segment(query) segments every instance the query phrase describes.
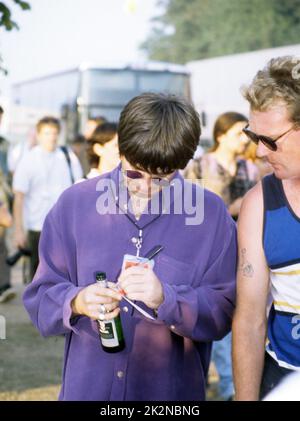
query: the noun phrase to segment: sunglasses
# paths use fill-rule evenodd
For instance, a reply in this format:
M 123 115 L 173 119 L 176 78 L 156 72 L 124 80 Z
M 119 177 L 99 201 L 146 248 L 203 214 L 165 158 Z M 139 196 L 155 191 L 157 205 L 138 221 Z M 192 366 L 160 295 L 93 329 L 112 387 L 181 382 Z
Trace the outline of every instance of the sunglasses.
M 123 170 L 124 175 L 128 178 L 132 180 L 136 180 L 145 178 L 145 174 L 137 170 Z M 170 180 L 169 179 L 165 177 L 151 176 L 151 180 L 156 184 L 163 185 L 161 186 L 166 186 L 170 184 Z
M 275 139 L 272 138 L 267 136 L 262 135 L 258 135 L 250 130 L 248 129 L 249 125 L 248 123 L 247 125 L 243 130 L 243 131 L 249 139 L 257 145 L 260 141 L 261 142 L 269 149 L 273 151 L 277 151 L 277 147 L 276 142 L 285 135 L 294 129 L 294 126 L 279 136 Z

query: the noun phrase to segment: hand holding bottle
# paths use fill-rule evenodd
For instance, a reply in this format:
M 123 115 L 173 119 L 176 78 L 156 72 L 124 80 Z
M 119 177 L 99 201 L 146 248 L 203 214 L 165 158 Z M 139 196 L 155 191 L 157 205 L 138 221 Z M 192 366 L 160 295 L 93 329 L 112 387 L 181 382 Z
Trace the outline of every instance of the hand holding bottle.
M 118 316 L 120 311 L 119 307 L 119 303 L 122 299 L 122 295 L 116 290 L 110 288 L 116 285 L 108 281 L 108 288 L 102 287 L 97 282 L 81 290 L 73 300 L 71 305 L 73 314 L 74 316 L 79 315 L 83 315 L 95 320 L 99 319 L 100 305 L 104 305 L 106 312 L 103 316 L 103 320 L 110 320 Z
M 125 344 L 123 332 L 121 320 L 119 313 L 118 312 L 114 318 L 106 318 L 106 309 L 103 304 L 100 304 L 100 312 L 99 317 L 97 321 L 99 332 L 99 336 L 102 348 L 106 352 L 112 353 L 121 351 L 125 348 Z M 95 273 L 95 278 L 97 283 L 101 288 L 108 289 L 114 285 L 112 283 L 108 282 L 106 272 L 99 271 Z M 113 310 L 112 314 L 118 310 L 118 309 Z

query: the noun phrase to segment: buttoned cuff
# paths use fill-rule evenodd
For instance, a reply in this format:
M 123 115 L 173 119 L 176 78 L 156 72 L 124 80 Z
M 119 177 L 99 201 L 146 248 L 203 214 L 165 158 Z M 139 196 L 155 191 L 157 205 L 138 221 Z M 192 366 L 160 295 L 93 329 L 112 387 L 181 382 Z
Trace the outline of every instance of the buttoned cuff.
M 70 289 L 66 295 L 63 307 L 63 324 L 65 328 L 72 331 L 77 334 L 79 334 L 79 330 L 75 326 L 77 322 L 81 316 L 76 316 L 72 317 L 72 311 L 71 302 L 84 287 L 75 287 Z
M 166 283 L 162 283 L 164 297 L 164 301 L 163 302 L 159 307 L 157 311 L 157 318 L 162 321 L 169 325 L 173 325 L 175 323 L 174 316 L 176 313 L 177 299 L 175 290 L 170 285 Z

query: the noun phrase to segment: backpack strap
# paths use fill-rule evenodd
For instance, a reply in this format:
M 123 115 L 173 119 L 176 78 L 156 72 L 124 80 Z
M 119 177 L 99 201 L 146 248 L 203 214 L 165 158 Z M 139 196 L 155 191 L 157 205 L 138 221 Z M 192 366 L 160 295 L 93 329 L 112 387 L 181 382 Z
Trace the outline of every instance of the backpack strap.
M 70 156 L 68 149 L 66 146 L 60 146 L 61 151 L 63 152 L 67 162 L 69 170 L 71 181 L 73 185 L 75 181 L 75 180 L 72 168 Z

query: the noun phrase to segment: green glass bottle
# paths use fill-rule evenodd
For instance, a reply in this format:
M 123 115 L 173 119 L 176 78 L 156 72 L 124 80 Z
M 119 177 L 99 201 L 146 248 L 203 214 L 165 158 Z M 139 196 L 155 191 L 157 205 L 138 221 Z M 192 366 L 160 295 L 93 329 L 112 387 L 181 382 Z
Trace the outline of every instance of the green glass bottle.
M 104 351 L 111 353 L 122 351 L 125 347 L 125 343 L 124 338 L 120 315 L 119 315 L 113 319 L 103 321 L 99 319 L 97 320 L 99 331 L 99 335 L 102 347 Z M 95 272 L 95 278 L 96 282 L 102 286 L 106 286 L 107 278 L 105 272 Z

